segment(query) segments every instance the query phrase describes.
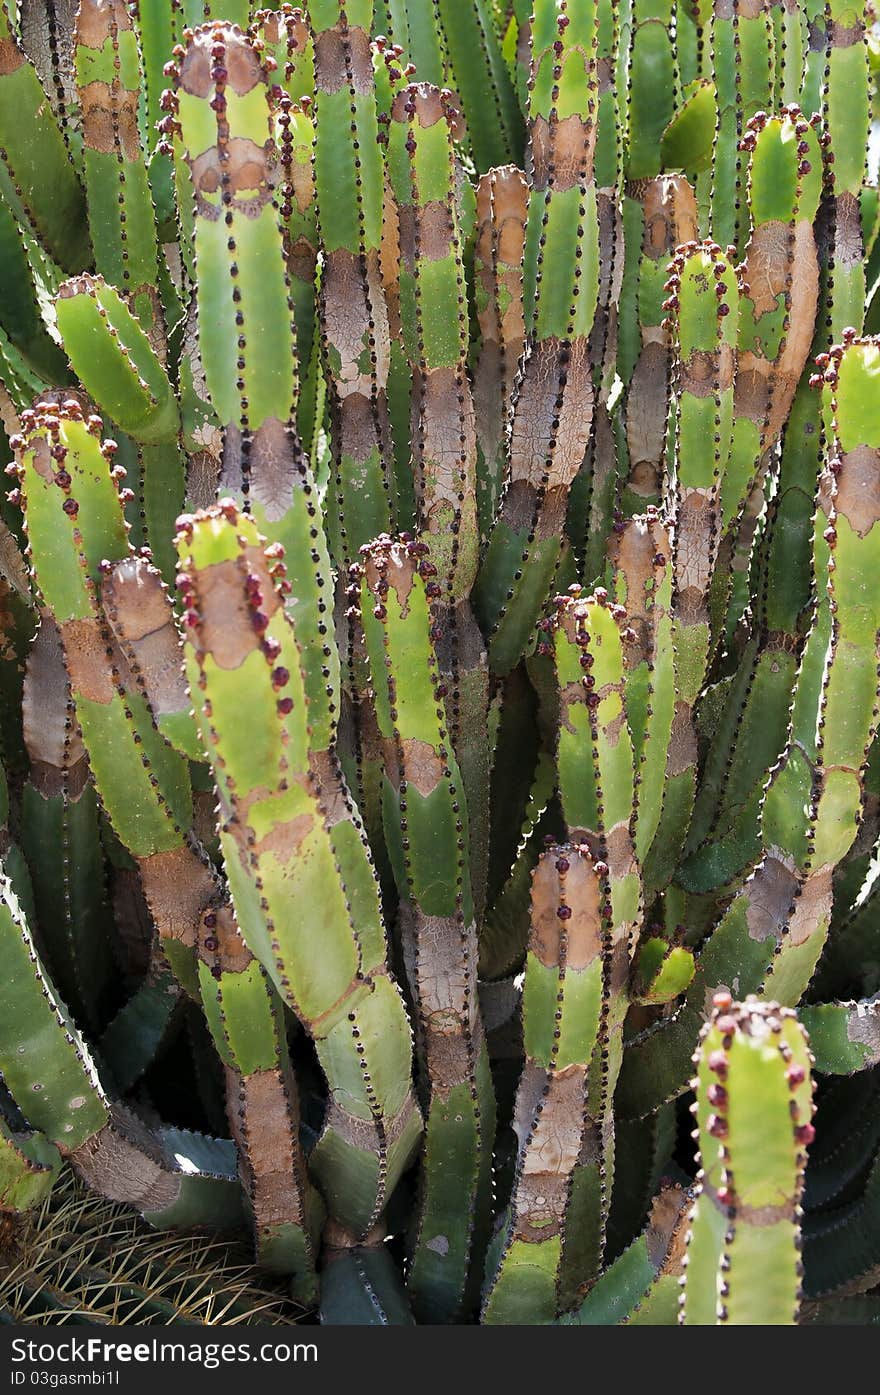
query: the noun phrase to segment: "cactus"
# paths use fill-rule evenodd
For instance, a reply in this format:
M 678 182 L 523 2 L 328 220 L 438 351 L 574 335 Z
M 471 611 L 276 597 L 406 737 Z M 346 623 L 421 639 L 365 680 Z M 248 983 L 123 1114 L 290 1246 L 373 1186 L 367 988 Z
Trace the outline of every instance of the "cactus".
M 241 1322 L 264 1310 L 281 1322 L 633 1325 L 871 1321 L 877 1272 L 880 1025 L 876 870 L 880 833 L 878 192 L 865 181 L 874 61 L 870 9 L 846 0 L 316 0 L 292 4 L 24 0 L 0 6 L 0 447 L 13 488 L 0 504 L 0 1316 L 43 1322 L 81 1310 L 110 1321 Z M 118 1269 L 106 1238 L 121 1202 L 155 1230 L 207 1230 L 212 1255 L 249 1256 L 255 1281 L 200 1304 L 204 1260 L 176 1239 L 167 1289 L 147 1260 Z M 694 1149 L 679 1125 L 694 1103 Z
M 701 1166 L 696 1197 L 689 1218 L 680 1320 L 684 1325 L 715 1323 L 792 1325 L 797 1317 L 801 1273 L 799 1224 L 807 1145 L 813 1140 L 811 1063 L 805 1036 L 792 1011 L 752 999 L 734 1007 L 729 994 L 720 993 L 713 999 L 713 1014 L 701 1037 L 697 1063 L 695 1114 L 697 1118 Z M 764 1271 L 759 1275 L 750 1258 L 760 1252 Z M 761 1139 L 760 1149 L 752 1140 L 755 1130 Z

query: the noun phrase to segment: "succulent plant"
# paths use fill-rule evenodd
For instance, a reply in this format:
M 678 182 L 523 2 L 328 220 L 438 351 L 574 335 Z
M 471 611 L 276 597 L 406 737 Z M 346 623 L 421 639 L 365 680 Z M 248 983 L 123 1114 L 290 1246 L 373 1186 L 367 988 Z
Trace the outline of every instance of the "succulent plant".
M 326 0 L 254 10 L 243 0 L 29 0 L 0 7 L 0 419 L 11 490 L 0 506 L 0 1317 L 218 1323 L 319 1314 L 323 1323 L 733 1324 L 874 1321 L 880 1256 L 880 982 L 878 948 L 880 536 L 880 196 L 865 171 L 873 72 L 865 12 L 850 0 Z M 209 1240 L 157 1237 L 171 1277 L 161 1284 L 146 1257 L 117 1269 L 116 1225 L 209 1234 Z M 72 1266 L 84 1264 L 97 1296 L 71 1289 Z

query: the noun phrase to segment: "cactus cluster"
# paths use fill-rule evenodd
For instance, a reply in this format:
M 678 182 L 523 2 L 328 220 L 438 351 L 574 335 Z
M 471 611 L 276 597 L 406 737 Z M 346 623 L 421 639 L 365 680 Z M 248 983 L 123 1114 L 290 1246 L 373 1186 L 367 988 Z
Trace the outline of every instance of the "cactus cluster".
M 143 1260 L 105 1320 L 228 1321 L 318 1313 L 324 1323 L 732 1324 L 875 1321 L 880 1252 L 880 341 L 880 194 L 868 177 L 873 15 L 855 0 L 326 0 L 268 10 L 241 0 L 0 0 L 0 447 L 12 485 L 0 510 L 0 1315 L 48 1321 L 77 1301 L 56 1273 L 35 1281 L 26 1245 L 64 1228 L 74 1184 L 105 1199 L 72 1227 L 102 1290 L 115 1286 L 105 1219 L 122 1203 L 158 1230 L 204 1231 L 253 1260 L 252 1284 L 235 1267 L 202 1311 L 205 1255 L 175 1240 L 173 1298 Z

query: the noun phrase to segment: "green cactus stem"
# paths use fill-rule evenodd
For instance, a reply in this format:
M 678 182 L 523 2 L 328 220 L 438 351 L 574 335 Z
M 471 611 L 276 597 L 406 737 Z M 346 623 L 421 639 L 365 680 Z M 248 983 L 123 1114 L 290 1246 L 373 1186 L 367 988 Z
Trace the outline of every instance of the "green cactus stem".
M 438 591 L 437 583 L 423 581 L 422 572 L 435 573 L 423 543 L 394 543 L 386 536 L 362 550 L 360 602 L 380 734 L 387 753 L 382 798 L 385 835 L 401 900 L 400 922 L 411 992 L 417 1008 L 428 1099 L 421 1212 L 407 1283 L 415 1313 L 431 1321 L 451 1321 L 460 1310 L 481 1234 L 474 1219 L 486 1213 L 491 1177 L 491 1153 L 494 1137 L 494 1097 L 476 990 L 477 940 L 470 876 L 467 796 L 442 714 L 438 663 L 430 640 L 435 632 L 427 593 Z
M 29 1124 L 38 1130 L 70 1160 L 76 1171 L 107 1197 L 133 1204 L 156 1227 L 203 1224 L 232 1229 L 238 1222 L 237 1183 L 224 1174 L 220 1157 L 208 1158 L 194 1137 L 190 1158 L 182 1146 L 177 1156 L 129 1110 L 110 1101 L 101 1085 L 94 1060 L 49 979 L 34 947 L 32 936 L 5 874 L 0 877 L 0 936 L 10 977 L 4 980 L 0 1018 L 0 1058 L 4 1080 Z
M 817 1069 L 825 1074 L 847 1074 L 866 1070 L 880 1062 L 880 995 L 875 995 L 856 1001 L 826 1003 L 802 1006 L 799 1010 L 799 1018 L 809 1035 Z
M 666 1183 L 653 1201 L 646 1228 L 605 1271 L 595 1284 L 579 1309 L 559 1320 L 566 1325 L 675 1325 L 685 1253 L 686 1228 L 689 1194 L 681 1185 Z
M 329 744 L 335 733 L 307 724 L 299 641 L 281 600 L 278 555 L 267 551 L 253 522 L 229 500 L 217 509 L 180 520 L 178 538 L 187 627 L 186 668 L 201 733 L 219 788 L 221 816 L 220 835 L 237 921 L 246 943 L 314 1039 L 331 1090 L 328 1113 L 310 1162 L 333 1215 L 360 1237 L 373 1225 L 418 1142 L 422 1123 L 410 1087 L 411 1037 L 397 986 L 389 975 L 375 876 L 361 827 Z M 316 959 L 302 909 L 309 905 L 320 917 L 324 950 Z M 255 715 L 246 733 L 239 720 L 243 706 Z
M 39 1207 L 49 1194 L 61 1170 L 61 1157 L 57 1148 L 38 1132 L 14 1132 L 0 1116 L 0 1215 L 20 1214 Z
M 697 1036 L 705 995 L 737 978 L 738 992 L 763 990 L 786 1004 L 796 1004 L 807 986 L 826 940 L 831 912 L 832 872 L 855 838 L 862 795 L 862 778 L 878 719 L 875 647 L 880 618 L 870 585 L 877 539 L 873 507 L 860 483 L 874 466 L 877 430 L 871 405 L 880 352 L 877 342 L 851 335 L 822 362 L 834 438 L 819 482 L 814 539 L 814 564 L 819 594 L 815 620 L 803 654 L 795 690 L 787 755 L 778 765 L 764 799 L 762 818 L 763 859 L 721 918 L 699 956 L 696 977 L 676 1016 L 631 1043 L 621 1083 L 627 1112 L 640 1115 L 683 1087 L 686 1044 Z M 645 1051 L 651 1055 L 650 1082 L 643 1073 Z
M 22 51 L 5 2 L 0 8 L 0 41 L 4 58 L 0 70 L 0 147 L 3 151 L 2 163 L 36 236 L 59 265 L 69 274 L 83 270 L 93 261 L 86 219 L 85 195 L 69 151 L 45 95 L 36 70 Z
M 647 513 L 616 523 L 608 544 L 614 601 L 626 609 L 627 631 L 624 635 L 623 652 L 626 675 L 626 711 L 632 737 L 635 768 L 638 777 L 633 846 L 640 864 L 646 859 L 660 824 L 664 802 L 667 758 L 675 720 L 675 676 L 672 601 L 672 542 L 669 530 L 652 508 Z
M 630 968 L 641 918 L 641 880 L 630 831 L 634 802 L 634 754 L 625 705 L 626 680 L 621 629 L 626 614 L 599 589 L 590 597 L 581 597 L 576 586 L 568 596 L 557 598 L 552 630 L 559 709 L 557 766 L 560 800 L 570 839 L 589 846 L 602 882 L 604 918 L 602 1023 L 589 1080 L 586 1110 L 592 1141 L 573 1178 L 572 1200 L 582 1211 L 578 1219 L 579 1245 L 564 1250 L 569 1307 L 582 1287 L 595 1278 L 600 1264 L 614 1172 L 614 1125 L 613 1100 L 623 1052 L 623 1024 L 629 1003 L 628 988 Z
M 474 277 L 476 309 L 481 338 L 479 353 L 474 369 L 473 393 L 478 447 L 477 500 L 481 536 L 487 537 L 501 497 L 506 465 L 506 426 L 512 403 L 516 375 L 525 342 L 522 263 L 528 205 L 528 186 L 521 170 L 514 166 L 502 166 L 481 176 L 476 189 L 477 232 L 474 255 Z
M 109 907 L 104 892 L 104 868 L 97 803 L 70 693 L 61 638 L 51 614 L 45 612 L 28 656 L 23 698 L 24 737 L 31 763 L 30 777 L 22 793 L 22 837 L 24 853 L 33 875 L 36 918 L 56 984 L 79 1022 L 93 1031 L 103 1024 L 112 972 Z
M 186 760 L 168 745 L 154 721 L 142 686 L 128 669 L 123 653 L 117 648 L 101 603 L 101 584 L 115 563 L 131 557 L 114 459 L 115 442 L 101 440 L 101 418 L 85 415 L 79 399 L 58 394 L 22 415 L 23 436 L 17 441 L 30 556 L 39 589 L 58 626 L 64 650 L 71 694 L 98 795 L 121 842 L 135 858 L 154 923 L 178 972 L 186 975 L 201 913 L 216 897 L 217 877 L 188 837 L 192 817 L 192 796 Z
M 482 1317 L 484 1323 L 551 1322 L 572 1295 L 564 1290 L 565 1267 L 573 1267 L 567 1251 L 586 1247 L 582 1228 L 590 1202 L 595 1212 L 601 1206 L 597 1187 L 590 1199 L 577 1186 L 576 1173 L 598 1144 L 585 1113 L 590 1071 L 597 1068 L 596 1050 L 605 1017 L 603 947 L 606 930 L 603 878 L 586 845 L 564 844 L 547 847 L 534 872 L 531 896 L 531 928 L 523 997 L 525 1063 L 517 1094 L 514 1123 L 519 1145 L 511 1205 L 489 1259 Z
M 222 1064 L 225 1078 L 227 1114 L 238 1153 L 239 1173 L 251 1215 L 257 1265 L 269 1271 L 291 1275 L 291 1293 L 306 1305 L 318 1296 L 314 1257 L 325 1208 L 309 1181 L 299 1133 L 300 1122 L 298 1088 L 288 1055 L 282 1002 L 261 965 L 254 959 L 237 930 L 231 908 L 226 903 L 204 912 L 200 929 L 198 975 L 205 1015 Z
M 796 1321 L 801 1289 L 800 1221 L 806 1151 L 813 1137 L 811 1059 L 805 1035 L 792 1011 L 751 998 L 735 1005 L 728 993 L 714 996 L 712 1015 L 702 1034 L 695 1062 L 697 1068 L 695 1109 L 701 1166 L 690 1220 L 679 1321 L 685 1325 L 750 1324 L 791 1325 Z
M 713 0 L 699 7 L 705 12 L 702 49 L 703 75 L 714 80 L 717 93 L 716 123 L 710 169 L 698 178 L 698 196 L 701 207 L 701 227 L 723 246 L 734 245 L 741 253 L 747 234 L 745 172 L 739 157 L 738 141 L 752 115 L 772 108 L 774 95 L 775 47 L 769 0 Z
M 389 172 L 398 208 L 400 251 L 400 309 L 403 341 L 411 372 L 412 465 L 420 536 L 429 546 L 439 589 L 433 620 L 438 629 L 437 654 L 446 691 L 447 730 L 458 760 L 470 817 L 470 865 L 478 919 L 482 919 L 485 897 L 489 792 L 489 752 L 486 738 L 489 680 L 485 651 L 469 600 L 478 566 L 477 497 L 475 483 L 477 452 L 474 406 L 466 364 L 468 345 L 467 296 L 460 220 L 456 212 L 456 172 L 453 143 L 455 113 L 438 89 L 422 84 L 405 86 L 394 96 L 389 127 Z
M 671 343 L 664 322 L 663 297 L 668 264 L 677 247 L 693 242 L 697 233 L 697 209 L 693 188 L 682 175 L 661 175 L 634 186 L 624 204 L 627 250 L 631 253 L 621 293 L 619 369 L 629 385 L 626 409 L 626 436 L 629 465 L 628 477 L 620 492 L 623 513 L 641 512 L 647 504 L 660 503 L 672 367 Z M 631 252 L 633 242 L 642 242 L 640 259 Z
M 322 1325 L 411 1326 L 415 1320 L 409 1305 L 401 1276 L 384 1242 L 384 1229 L 378 1225 L 358 1244 L 352 1244 L 350 1236 L 331 1222 L 326 1227 L 322 1262 L 320 1316 Z
M 199 351 L 208 396 L 225 431 L 222 482 L 252 513 L 264 537 L 283 546 L 292 579 L 290 606 L 302 640 L 314 721 L 323 706 L 329 715 L 339 686 L 338 659 L 330 637 L 331 571 L 314 479 L 294 426 L 299 389 L 291 292 L 278 206 L 271 197 L 278 177 L 278 152 L 271 139 L 271 115 L 267 77 L 255 44 L 229 25 L 205 25 L 192 33 L 176 68 L 175 120 L 184 154 L 177 164 L 195 189 L 194 240 L 196 262 Z
M 735 351 L 740 318 L 740 288 L 734 268 L 717 245 L 707 241 L 681 247 L 672 262 L 666 306 L 671 312 L 676 359 L 673 428 L 675 471 L 675 529 L 673 545 L 673 635 L 676 705 L 670 736 L 661 821 L 651 859 L 645 864 L 645 884 L 651 889 L 670 880 L 687 831 L 695 797 L 697 750 L 693 711 L 706 676 L 711 648 L 709 593 L 721 535 L 722 500 L 733 440 Z
M 598 94 L 598 16 L 592 3 L 571 14 L 541 0 L 532 19 L 532 77 L 529 104 L 533 158 L 524 261 L 524 298 L 527 347 L 511 424 L 509 477 L 474 594 L 475 609 L 486 637 L 491 668 L 503 676 L 533 643 L 534 625 L 552 587 L 563 549 L 562 534 L 569 493 L 591 437 L 594 391 L 587 349 L 599 293 L 598 221 L 594 164 Z
M 310 8 L 315 50 L 315 181 L 319 236 L 324 256 L 320 301 L 323 354 L 327 365 L 333 446 L 332 493 L 338 509 L 329 519 L 332 555 L 338 566 L 356 561 L 358 548 L 393 525 L 395 510 L 390 477 L 390 441 L 386 387 L 390 352 L 387 314 L 379 267 L 382 226 L 382 166 L 369 31 L 373 8 L 371 0 L 343 7 L 340 0 L 323 0 Z
M 122 0 L 80 0 L 76 21 L 74 60 L 83 142 L 83 170 L 97 270 L 129 298 L 133 310 L 160 356 L 164 353 L 164 322 L 158 294 L 158 249 L 152 200 L 138 123 L 138 105 L 141 77 L 137 38 L 131 14 Z
M 749 602 L 748 576 L 756 527 L 765 505 L 765 480 L 772 452 L 789 415 L 796 388 L 809 355 L 818 302 L 818 264 L 812 226 L 817 213 L 822 185 L 822 160 L 817 116 L 808 123 L 797 106 L 790 106 L 774 119 L 761 112 L 748 123 L 739 147 L 749 153 L 748 196 L 751 231 L 743 266 L 743 290 L 735 396 L 735 432 L 732 456 L 723 491 L 723 526 L 725 535 L 719 590 L 726 584 L 730 591 L 726 628 L 729 636 Z

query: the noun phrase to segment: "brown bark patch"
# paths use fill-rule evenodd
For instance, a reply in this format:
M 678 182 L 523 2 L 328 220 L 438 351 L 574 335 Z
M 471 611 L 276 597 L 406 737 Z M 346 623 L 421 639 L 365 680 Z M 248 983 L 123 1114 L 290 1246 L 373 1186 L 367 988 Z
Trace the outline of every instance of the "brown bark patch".
M 845 517 L 859 537 L 864 538 L 880 518 L 880 450 L 862 445 L 844 454 L 836 484 L 835 503 L 837 512 Z
M 798 884 L 798 876 L 776 856 L 768 855 L 758 868 L 745 889 L 747 900 L 746 920 L 750 938 L 760 942 L 772 938 L 779 942 L 785 930 Z
M 106 705 L 110 703 L 116 691 L 111 671 L 111 666 L 124 670 L 124 662 L 113 645 L 108 655 L 108 646 L 97 619 L 89 617 L 63 622 L 61 632 L 71 686 L 75 700 L 82 698 Z
M 543 854 L 533 874 L 531 896 L 531 923 L 529 948 L 544 966 L 555 967 L 564 961 L 567 968 L 578 971 L 585 968 L 601 953 L 602 941 L 599 880 L 589 852 L 570 845 L 559 845 Z M 556 913 L 563 904 L 571 911 L 570 917 L 563 921 Z M 568 871 L 560 872 L 556 865 L 560 860 L 568 863 Z
M 580 470 L 590 438 L 594 400 L 592 377 L 586 342 L 580 338 L 565 344 L 553 337 L 535 343 L 524 365 L 523 377 L 514 411 L 511 442 L 511 481 L 525 480 L 536 488 L 569 487 Z
M 182 651 L 171 604 L 159 572 L 142 558 L 130 558 L 118 564 L 102 581 L 102 599 L 109 624 L 133 671 L 141 677 L 152 709 L 157 715 L 187 711 L 190 705 L 188 690 L 182 666 Z
M 285 1078 L 280 1069 L 261 1071 L 245 1077 L 226 1067 L 228 1115 L 233 1137 L 238 1147 L 240 1176 L 251 1199 L 257 1226 L 274 1225 L 290 1222 L 301 1225 L 304 1217 L 302 1186 L 304 1169 L 296 1132 L 297 1122 L 292 1111 Z
M 200 625 L 192 632 L 197 648 L 202 652 L 210 653 L 219 667 L 227 670 L 238 668 L 252 651 L 259 648 L 260 638 L 252 624 L 252 611 L 245 592 L 243 572 L 236 560 L 230 559 L 211 565 L 196 574 Z M 262 596 L 261 610 L 271 619 L 279 607 L 280 602 L 262 550 L 254 546 L 245 550 L 247 572 L 259 577 Z
M 514 1237 L 529 1242 L 547 1239 L 560 1231 L 564 1217 L 570 1177 L 579 1160 L 584 1124 L 584 1091 L 586 1067 L 575 1066 L 559 1072 L 536 1072 L 534 1081 L 527 1080 L 528 1067 L 518 1092 L 514 1128 L 523 1141 L 520 1175 L 514 1200 Z M 536 1085 L 540 1085 L 540 1113 L 536 1106 Z
M 727 343 L 722 343 L 718 350 L 696 350 L 680 364 L 681 391 L 685 391 L 698 398 L 705 398 L 724 391 L 729 387 L 733 380 L 734 364 L 734 347 Z
M 146 1212 L 164 1210 L 178 1199 L 181 1183 L 159 1141 L 131 1111 L 118 1104 L 113 1106 L 108 1124 L 69 1156 L 76 1172 L 89 1186 L 109 1200 L 126 1203 Z
M 682 175 L 662 175 L 644 182 L 639 195 L 642 204 L 644 221 L 643 252 L 655 261 L 671 257 L 676 247 L 697 238 L 698 220 L 695 193 L 689 181 Z
M 688 770 L 695 769 L 697 761 L 697 742 L 690 709 L 684 702 L 678 702 L 675 707 L 667 754 L 666 775 L 671 777 L 681 774 Z
M 539 190 L 546 188 L 552 179 L 553 191 L 563 191 L 575 186 L 585 186 L 592 180 L 596 134 L 596 121 L 573 114 L 565 118 L 551 121 L 540 115 L 531 122 L 531 148 L 533 187 Z
M 81 89 L 81 115 L 83 140 L 86 147 L 96 152 L 114 154 L 119 148 L 127 161 L 138 161 L 142 156 L 137 120 L 137 93 L 121 87 L 111 88 L 108 84 L 95 81 Z
M 81 762 L 85 763 L 85 752 L 78 727 L 72 713 L 68 714 L 69 686 L 61 635 L 51 614 L 45 610 L 41 615 L 41 623 L 32 643 L 27 660 L 23 696 L 23 733 L 30 760 L 56 770 L 70 772 Z
M 200 215 L 211 221 L 218 221 L 225 210 L 221 207 L 220 192 L 231 195 L 231 207 L 248 217 L 257 217 L 271 197 L 277 173 L 277 157 L 270 141 L 261 147 L 250 139 L 236 136 L 228 139 L 223 146 L 225 159 L 221 162 L 219 149 L 216 145 L 191 156 L 190 163 L 196 206 Z
M 805 943 L 818 931 L 823 924 L 827 927 L 830 918 L 832 902 L 832 868 L 828 867 L 807 877 L 796 900 L 788 925 L 787 941 L 795 946 Z
M 663 339 L 650 341 L 643 346 L 633 374 L 626 419 L 627 442 L 630 459 L 631 476 L 630 483 L 632 488 L 639 475 L 645 478 L 646 487 L 639 491 L 650 497 L 657 493 L 666 432 L 670 358 L 665 332 L 661 332 Z
M 225 45 L 224 64 L 227 70 L 227 83 L 237 95 L 243 96 L 259 83 L 266 80 L 256 51 L 232 25 L 216 21 L 194 31 L 180 68 L 180 81 L 184 91 L 203 98 L 213 92 L 211 48 L 218 41 Z
M 687 1250 L 687 1227 L 685 1223 L 690 1199 L 686 1190 L 676 1184 L 662 1188 L 652 1204 L 646 1231 L 646 1242 L 650 1261 L 656 1273 L 680 1276 L 684 1270 L 684 1260 Z
M 390 352 L 390 343 L 386 305 L 381 276 L 378 250 L 371 249 L 365 256 L 365 275 L 361 274 L 361 257 L 344 249 L 336 249 L 325 254 L 321 296 L 322 323 L 331 352 L 333 391 L 338 399 L 357 393 L 369 400 L 375 385 L 384 386 L 387 380 Z
M 196 945 L 204 911 L 213 906 L 217 898 L 217 883 L 213 873 L 187 844 L 177 848 L 139 859 L 138 864 L 143 890 L 159 937 L 178 940 L 188 946 Z
M 330 29 L 315 35 L 314 44 L 315 78 L 317 90 L 332 93 L 352 87 L 355 92 L 369 94 L 373 91 L 373 74 L 369 34 L 358 26 L 346 29 L 344 36 L 338 29 Z

